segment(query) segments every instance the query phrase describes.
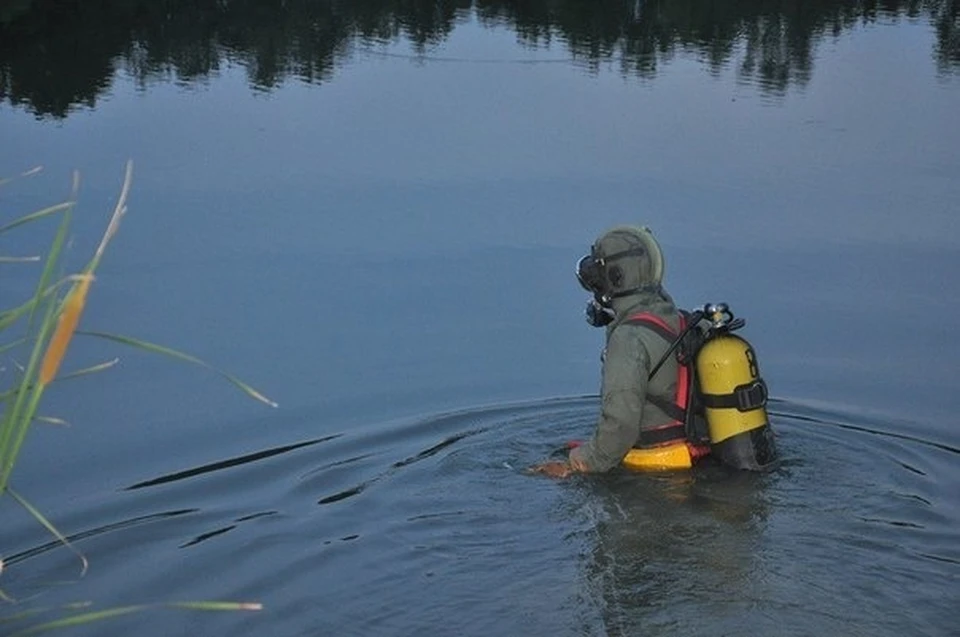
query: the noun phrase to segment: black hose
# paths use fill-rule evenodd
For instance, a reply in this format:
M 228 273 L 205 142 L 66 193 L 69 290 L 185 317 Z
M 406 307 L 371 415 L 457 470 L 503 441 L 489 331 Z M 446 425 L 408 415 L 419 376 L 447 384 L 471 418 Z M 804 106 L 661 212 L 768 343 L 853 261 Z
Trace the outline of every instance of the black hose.
M 684 339 L 685 337 L 705 316 L 703 310 L 696 310 L 690 314 L 687 320 L 687 326 L 671 344 L 667 350 L 653 368 L 648 377 L 648 380 L 652 379 L 659 370 Z

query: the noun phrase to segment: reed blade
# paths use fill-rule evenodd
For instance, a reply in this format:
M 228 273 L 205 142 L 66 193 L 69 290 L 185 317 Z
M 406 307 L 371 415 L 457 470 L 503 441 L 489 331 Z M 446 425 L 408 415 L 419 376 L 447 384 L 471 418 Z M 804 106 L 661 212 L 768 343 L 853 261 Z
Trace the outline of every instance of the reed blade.
M 26 337 L 23 337 L 6 344 L 0 345 L 0 354 L 13 349 L 27 341 Z
M 0 332 L 7 328 L 17 321 L 20 317 L 29 312 L 32 312 L 34 307 L 38 304 L 39 299 L 35 297 L 30 299 L 21 305 L 12 309 L 0 312 Z
M 254 399 L 272 407 L 276 407 L 279 405 L 248 384 L 236 377 L 192 355 L 167 347 L 150 342 L 122 335 L 96 331 L 78 331 L 77 334 L 102 338 L 147 351 L 194 364 L 213 371 L 240 389 Z
M 37 174 L 43 170 L 43 166 L 37 166 L 17 175 L 10 177 L 0 178 L 0 187 L 16 179 L 21 178 L 29 177 Z
M 66 201 L 25 215 L 3 226 L 0 226 L 0 234 L 4 233 L 17 227 L 69 209 L 75 204 L 71 201 Z
M 133 605 L 129 606 L 119 607 L 97 611 L 86 612 L 51 621 L 36 625 L 15 633 L 10 637 L 26 637 L 40 634 L 54 630 L 73 627 L 116 617 L 140 611 L 147 607 L 144 605 Z
M 43 269 L 34 296 L 38 300 L 43 298 L 49 281 L 58 262 L 67 234 L 71 217 L 69 208 L 65 213 L 52 243 L 50 251 L 45 261 Z M 35 305 L 28 321 L 28 331 L 32 329 L 37 305 Z
M 56 380 L 61 381 L 86 375 L 100 372 L 111 368 L 118 364 L 120 360 L 119 356 L 112 359 L 111 360 L 57 376 Z
M 34 416 L 34 422 L 57 426 L 62 427 L 68 427 L 71 425 L 65 420 L 60 418 L 48 416 Z
M 174 602 L 167 605 L 171 607 L 192 610 L 211 611 L 257 611 L 262 610 L 263 606 L 260 602 L 239 602 L 217 601 L 191 601 L 186 602 Z
M 187 601 L 185 602 L 174 602 L 163 604 L 144 604 L 132 605 L 94 611 L 89 611 L 36 625 L 15 633 L 9 637 L 27 637 L 59 629 L 68 628 L 105 620 L 133 613 L 155 608 L 166 608 L 201 611 L 223 612 L 240 611 L 257 611 L 262 610 L 262 604 L 250 602 L 204 601 Z
M 85 574 L 88 567 L 88 562 L 85 556 L 77 550 L 61 532 L 36 508 L 16 492 L 7 486 L 6 492 L 20 504 L 42 525 L 59 541 L 73 552 L 78 557 L 81 562 L 81 577 Z

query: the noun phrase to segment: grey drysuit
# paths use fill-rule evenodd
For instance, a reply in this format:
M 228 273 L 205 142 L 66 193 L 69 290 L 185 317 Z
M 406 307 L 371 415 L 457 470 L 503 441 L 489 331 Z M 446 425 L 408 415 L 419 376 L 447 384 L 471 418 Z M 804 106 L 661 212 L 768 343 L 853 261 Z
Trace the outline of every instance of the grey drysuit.
M 583 462 L 590 472 L 604 472 L 618 465 L 629 450 L 637 444 L 642 430 L 648 430 L 669 423 L 672 419 L 648 399 L 653 396 L 668 404 L 674 402 L 678 376 L 678 364 L 675 356 L 668 357 L 655 376 L 648 380 L 649 373 L 670 346 L 670 342 L 644 324 L 624 323 L 626 319 L 638 313 L 649 313 L 661 317 L 675 332 L 680 328 L 678 311 L 671 298 L 657 286 L 649 286 L 632 294 L 613 300 L 611 306 L 615 313 L 615 320 L 606 327 L 606 342 L 602 367 L 601 410 L 593 437 L 587 442 L 571 451 L 571 458 Z

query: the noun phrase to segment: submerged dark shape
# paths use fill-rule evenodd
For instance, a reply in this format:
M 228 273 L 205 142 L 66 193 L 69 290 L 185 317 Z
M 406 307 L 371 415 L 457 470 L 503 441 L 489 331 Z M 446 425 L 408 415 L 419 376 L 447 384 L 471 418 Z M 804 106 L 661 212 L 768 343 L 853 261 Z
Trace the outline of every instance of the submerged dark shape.
M 142 86 L 157 81 L 199 82 L 217 73 L 226 63 L 241 63 L 247 70 L 251 86 L 270 91 L 289 78 L 318 83 L 331 79 L 337 67 L 364 47 L 408 40 L 420 55 L 445 39 L 473 14 L 482 25 L 514 29 L 523 44 L 536 48 L 562 42 L 571 57 L 593 69 L 612 62 L 626 75 L 651 77 L 679 51 L 695 52 L 712 73 L 738 59 L 738 73 L 755 80 L 761 91 L 781 93 L 792 85 L 804 85 L 812 75 L 814 50 L 820 40 L 877 19 L 923 18 L 930 21 L 937 35 L 934 56 L 941 73 L 960 68 L 960 0 L 812 1 L 717 3 L 705 0 L 646 3 L 633 0 L 528 0 L 406 0 L 398 3 L 381 0 L 292 0 L 268 2 L 249 0 L 105 0 L 94 3 L 71 0 L 22 0 L 0 6 L 0 98 L 42 116 L 65 117 L 78 105 L 94 106 L 119 71 L 131 74 Z

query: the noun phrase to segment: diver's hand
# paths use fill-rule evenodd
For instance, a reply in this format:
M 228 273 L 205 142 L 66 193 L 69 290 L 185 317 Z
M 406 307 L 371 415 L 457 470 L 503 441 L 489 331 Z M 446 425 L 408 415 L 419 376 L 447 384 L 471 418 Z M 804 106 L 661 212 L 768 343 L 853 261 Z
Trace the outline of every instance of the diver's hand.
M 566 478 L 574 471 L 569 463 L 565 461 L 549 461 L 531 467 L 529 471 L 532 473 L 541 473 L 549 477 L 560 479 Z
M 549 461 L 538 464 L 531 467 L 527 470 L 530 473 L 540 473 L 552 478 L 561 479 L 569 477 L 572 473 L 588 473 L 590 470 L 587 464 L 581 457 L 580 443 L 567 443 L 571 450 L 567 460 L 563 461 Z

